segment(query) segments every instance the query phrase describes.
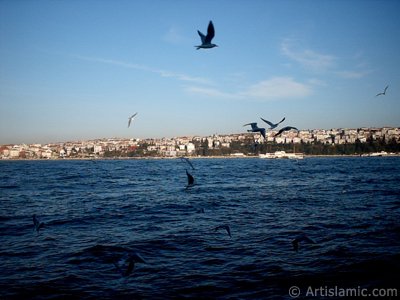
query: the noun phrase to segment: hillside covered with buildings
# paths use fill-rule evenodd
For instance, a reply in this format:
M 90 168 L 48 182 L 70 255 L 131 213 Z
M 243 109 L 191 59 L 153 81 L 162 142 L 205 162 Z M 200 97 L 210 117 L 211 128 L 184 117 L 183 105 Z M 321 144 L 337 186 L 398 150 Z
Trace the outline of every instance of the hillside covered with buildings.
M 153 157 L 206 156 L 252 156 L 268 152 L 283 150 L 287 152 L 299 152 L 309 155 L 358 155 L 382 151 L 393 153 L 400 153 L 400 127 L 385 127 L 380 128 L 336 129 L 325 130 L 321 129 L 305 130 L 284 132 L 281 136 L 275 137 L 277 130 L 267 131 L 265 142 L 261 135 L 257 133 L 244 133 L 224 135 L 216 134 L 204 137 L 196 136 L 150 139 L 108 138 L 84 141 L 76 141 L 57 143 L 52 143 L 44 145 L 38 144 L 32 144 L 4 145 L 0 146 L 0 159 L 35 159 L 86 158 L 130 158 Z

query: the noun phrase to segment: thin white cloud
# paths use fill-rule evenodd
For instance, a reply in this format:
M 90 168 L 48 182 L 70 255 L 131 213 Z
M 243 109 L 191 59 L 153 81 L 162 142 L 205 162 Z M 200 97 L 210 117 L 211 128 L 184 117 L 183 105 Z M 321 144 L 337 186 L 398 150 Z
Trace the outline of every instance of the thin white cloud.
M 302 65 L 304 67 L 313 71 L 318 72 L 325 71 L 334 66 L 337 59 L 336 57 L 332 55 L 319 53 L 310 49 L 301 49 L 295 46 L 293 42 L 289 40 L 284 40 L 281 45 L 281 52 L 286 56 Z
M 364 77 L 371 73 L 372 72 L 368 70 L 366 71 L 359 71 L 345 70 L 343 71 L 339 71 L 335 72 L 338 76 L 343 78 L 346 79 L 359 79 Z
M 297 82 L 291 77 L 275 77 L 267 80 L 264 80 L 249 87 L 244 93 L 245 96 L 249 96 L 257 99 L 268 100 L 279 99 L 298 98 L 302 98 L 308 96 L 312 93 L 311 88 L 303 83 Z
M 296 82 L 292 77 L 275 77 L 247 86 L 236 92 L 227 92 L 214 87 L 216 86 L 209 80 L 204 78 L 191 76 L 186 74 L 159 69 L 152 68 L 145 65 L 131 63 L 117 60 L 82 56 L 75 56 L 75 58 L 82 60 L 100 63 L 152 73 L 157 74 L 162 77 L 173 78 L 183 82 L 191 83 L 191 85 L 185 87 L 186 92 L 199 95 L 204 95 L 208 97 L 224 99 L 248 99 L 266 101 L 293 98 L 301 98 L 313 94 L 310 86 L 304 83 Z
M 329 72 L 329 73 L 344 79 L 357 79 L 365 77 L 373 71 L 365 68 L 369 65 L 364 61 L 357 64 L 354 69 L 348 69 L 340 70 L 340 62 L 344 60 L 330 54 L 322 54 L 310 49 L 306 49 L 299 46 L 297 44 L 294 40 L 286 39 L 281 43 L 281 53 L 296 62 L 308 70 L 319 73 L 324 72 Z M 353 60 L 359 60 L 363 58 L 362 54 L 358 53 L 354 55 Z M 349 63 L 345 65 L 348 67 Z
M 159 76 L 169 78 L 173 78 L 177 79 L 181 81 L 190 82 L 201 84 L 212 84 L 209 80 L 204 78 L 191 76 L 186 74 L 159 69 L 149 67 L 145 65 L 131 63 L 122 61 L 92 57 L 80 56 L 73 56 L 81 60 L 95 62 L 112 65 L 121 67 L 126 68 L 158 74 Z
M 273 77 L 273 78 L 261 81 L 255 84 L 251 85 L 240 91 L 236 92 L 225 92 L 215 88 L 192 86 L 186 88 L 186 91 L 193 94 L 199 94 L 214 98 L 229 99 L 241 99 L 263 101 L 267 101 L 287 99 L 303 98 L 312 94 L 312 90 L 310 86 L 296 81 L 290 77 Z
M 215 88 L 204 87 L 194 86 L 188 86 L 187 88 L 186 86 L 186 91 L 192 94 L 203 95 L 207 96 L 208 97 L 224 99 L 241 99 L 243 96 L 239 94 L 229 93 L 221 91 Z

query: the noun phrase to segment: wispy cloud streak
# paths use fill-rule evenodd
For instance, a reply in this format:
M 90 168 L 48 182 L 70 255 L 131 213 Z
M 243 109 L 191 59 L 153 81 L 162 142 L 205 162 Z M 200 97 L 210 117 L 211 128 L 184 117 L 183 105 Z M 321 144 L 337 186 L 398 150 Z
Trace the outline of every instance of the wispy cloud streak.
M 371 73 L 371 70 L 365 69 L 365 63 L 360 64 L 353 69 L 348 69 L 340 70 L 340 63 L 341 59 L 339 57 L 329 54 L 322 54 L 310 49 L 305 49 L 296 45 L 295 41 L 290 39 L 285 39 L 281 44 L 281 53 L 299 64 L 306 69 L 313 72 L 318 73 L 322 73 L 326 72 L 334 75 L 344 79 L 357 79 L 362 78 L 366 76 Z M 348 68 L 348 63 L 345 67 Z M 355 55 L 359 57 L 361 55 Z
M 287 99 L 303 98 L 312 94 L 312 90 L 310 86 L 296 81 L 290 77 L 274 77 L 269 79 L 261 81 L 255 84 L 249 86 L 238 92 L 225 92 L 215 88 L 192 86 L 186 88 L 186 91 L 193 94 L 202 95 L 209 97 L 212 97 L 226 99 L 232 99 L 264 101 L 269 101 Z
M 209 80 L 204 78 L 191 76 L 186 74 L 159 69 L 149 67 L 145 65 L 138 64 L 127 62 L 117 60 L 100 58 L 93 57 L 79 56 L 74 56 L 81 60 L 106 64 L 131 69 L 152 73 L 156 74 L 162 77 L 179 79 L 180 81 L 191 82 L 201 84 L 212 84 Z
M 334 66 L 337 58 L 335 56 L 327 54 L 322 54 L 314 51 L 310 49 L 300 49 L 295 47 L 292 41 L 288 40 L 284 40 L 281 45 L 281 52 L 286 56 L 302 65 L 304 67 L 313 71 L 319 72 L 324 71 Z
M 198 95 L 202 95 L 213 98 L 226 99 L 242 99 L 243 97 L 242 95 L 233 93 L 225 92 L 215 88 L 206 87 L 194 86 L 187 86 L 186 89 L 187 92 L 193 94 Z
M 337 71 L 336 74 L 340 77 L 344 78 L 345 79 L 357 79 L 362 78 L 366 76 L 372 72 L 368 70 L 366 71 L 356 71 L 348 70 L 344 70 L 342 71 Z
M 305 84 L 297 82 L 292 78 L 290 77 L 275 77 L 270 79 L 262 81 L 249 87 L 245 92 L 244 95 L 259 99 L 271 100 L 276 99 L 301 98 L 308 96 L 312 93 L 311 88 Z

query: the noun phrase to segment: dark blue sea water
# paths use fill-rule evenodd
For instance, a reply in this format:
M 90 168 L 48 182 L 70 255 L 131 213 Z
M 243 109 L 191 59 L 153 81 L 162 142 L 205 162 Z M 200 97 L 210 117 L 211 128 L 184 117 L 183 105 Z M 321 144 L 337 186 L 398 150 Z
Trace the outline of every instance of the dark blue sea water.
M 0 161 L 0 299 L 156 299 L 185 298 L 222 299 L 290 299 L 288 291 L 291 286 L 297 285 L 303 294 L 309 286 L 316 288 L 324 286 L 379 288 L 384 287 L 399 288 L 400 257 L 400 157 L 368 158 L 307 158 L 301 161 L 257 159 L 192 159 L 195 170 L 179 159 L 161 160 L 33 161 Z M 114 264 L 133 252 L 139 254 L 147 263 L 137 263 L 130 276 L 122 276 Z M 307 235 L 316 244 L 300 243 L 297 253 L 290 242 L 302 234 Z M 186 190 L 186 168 L 194 175 L 196 185 Z M 46 226 L 38 232 L 34 231 L 33 214 Z M 213 230 L 220 225 L 230 225 L 231 238 L 224 229 Z

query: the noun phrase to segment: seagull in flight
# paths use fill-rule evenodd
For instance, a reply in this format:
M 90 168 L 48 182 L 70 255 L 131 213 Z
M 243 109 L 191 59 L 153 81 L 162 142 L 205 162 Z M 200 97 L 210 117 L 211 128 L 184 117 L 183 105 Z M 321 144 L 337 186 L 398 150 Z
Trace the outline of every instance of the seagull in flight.
M 114 265 L 121 274 L 122 276 L 126 277 L 130 275 L 133 271 L 134 269 L 135 263 L 145 263 L 144 259 L 137 253 L 133 253 L 128 256 L 129 257 L 124 257 L 117 262 L 114 262 Z
M 36 232 L 37 231 L 38 233 L 40 229 L 44 227 L 44 223 L 39 221 L 34 213 L 33 217 L 33 221 Z
M 287 127 L 282 127 L 284 128 L 280 129 L 278 133 L 274 135 L 274 137 L 278 136 L 284 132 L 285 131 L 289 131 L 293 129 L 299 131 L 296 127 L 289 126 L 285 126 Z
M 220 225 L 214 228 L 216 229 L 213 230 L 218 231 L 220 229 L 225 229 L 229 236 L 231 237 L 231 233 L 229 225 Z
M 211 42 L 215 34 L 214 26 L 212 22 L 213 21 L 210 21 L 208 27 L 206 36 L 198 30 L 199 31 L 197 31 L 201 39 L 202 44 L 194 47 L 197 47 L 197 50 L 202 49 L 209 49 L 215 47 L 217 47 L 217 45 L 212 43 Z
M 315 242 L 305 235 L 302 235 L 292 240 L 291 244 L 292 242 L 293 249 L 297 252 L 299 247 L 299 243 L 301 242 L 305 242 L 311 244 L 316 244 Z
M 383 92 L 377 94 L 375 97 L 382 95 L 386 95 L 386 90 L 388 89 L 389 85 L 387 85 L 384 90 Z
M 252 129 L 250 130 L 246 130 L 249 132 L 260 132 L 261 134 L 264 138 L 264 139 L 266 138 L 265 133 L 266 132 L 265 128 L 261 128 L 257 126 L 257 123 L 253 122 L 255 123 L 249 123 L 242 126 L 246 126 L 250 125 Z
M 134 114 L 128 118 L 128 128 L 129 128 L 132 121 L 137 114 L 136 112 L 135 114 Z
M 281 123 L 285 120 L 285 116 L 281 121 L 275 124 L 269 121 L 262 118 L 260 119 L 267 123 L 270 127 L 269 129 L 273 129 L 275 128 Z

